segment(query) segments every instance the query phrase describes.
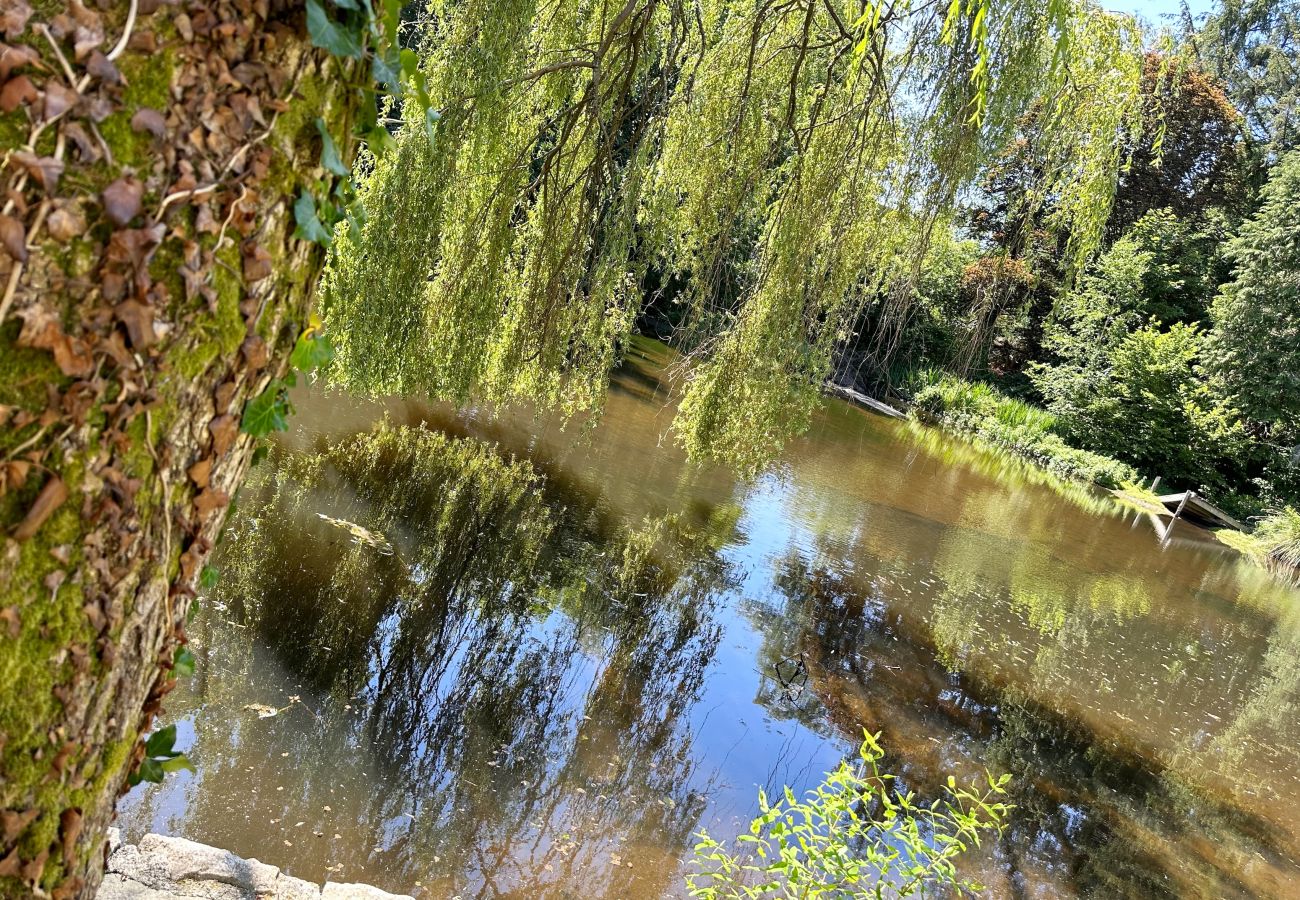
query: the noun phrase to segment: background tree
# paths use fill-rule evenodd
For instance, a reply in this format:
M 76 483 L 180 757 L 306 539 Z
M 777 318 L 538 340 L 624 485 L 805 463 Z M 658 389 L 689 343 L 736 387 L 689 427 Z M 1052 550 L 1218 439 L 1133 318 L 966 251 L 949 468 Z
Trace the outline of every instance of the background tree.
M 1226 85 L 1228 95 L 1243 115 L 1257 146 L 1259 160 L 1266 166 L 1300 144 L 1300 3 L 1295 0 L 1222 0 L 1199 27 L 1191 21 L 1184 22 L 1184 41 L 1193 48 L 1204 69 Z
M 1243 138 L 1242 117 L 1225 95 L 1222 85 L 1191 60 L 1148 52 L 1144 60 L 1142 82 L 1143 130 L 1128 150 L 1129 164 L 1121 170 L 1108 231 L 1113 237 L 1123 233 L 1150 210 L 1168 209 L 1180 219 L 1199 220 L 1214 208 L 1238 216 L 1245 211 L 1249 193 L 1245 179 L 1246 146 Z
M 1227 254 L 1233 265 L 1233 277 L 1214 300 L 1211 312 L 1213 324 L 1210 346 L 1210 366 L 1226 394 L 1231 397 L 1246 418 L 1257 425 L 1270 440 L 1292 444 L 1300 440 L 1300 151 L 1292 151 L 1273 168 L 1262 195 L 1263 203 L 1257 214 L 1243 225 L 1237 237 L 1228 245 Z

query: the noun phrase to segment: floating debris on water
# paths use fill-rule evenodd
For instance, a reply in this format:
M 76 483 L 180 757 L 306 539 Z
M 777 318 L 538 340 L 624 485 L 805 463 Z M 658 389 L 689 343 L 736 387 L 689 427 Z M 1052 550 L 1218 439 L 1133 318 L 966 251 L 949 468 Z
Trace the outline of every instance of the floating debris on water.
M 344 519 L 332 517 L 323 513 L 317 513 L 318 517 L 330 524 L 347 532 L 352 536 L 354 543 L 370 546 L 383 555 L 391 555 L 395 552 L 391 544 L 382 536 L 353 522 Z

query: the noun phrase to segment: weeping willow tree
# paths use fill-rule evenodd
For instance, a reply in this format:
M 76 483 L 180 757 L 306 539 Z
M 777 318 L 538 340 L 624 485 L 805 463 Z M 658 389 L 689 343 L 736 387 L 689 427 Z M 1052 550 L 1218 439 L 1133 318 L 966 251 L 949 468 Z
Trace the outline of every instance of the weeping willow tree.
M 420 41 L 431 108 L 407 104 L 395 148 L 363 161 L 361 223 L 339 230 L 324 287 L 329 324 L 338 346 L 334 377 L 353 390 L 418 392 L 456 401 L 525 399 L 569 411 L 599 408 L 611 367 L 640 310 L 646 274 L 679 285 L 689 362 L 676 431 L 691 454 L 753 469 L 808 423 L 819 389 L 864 303 L 882 306 L 877 344 L 896 342 L 929 237 L 990 157 L 1013 139 L 1027 117 L 1047 153 L 1027 205 L 1046 210 L 1049 225 L 1067 235 L 1073 258 L 1083 260 L 1098 243 L 1125 151 L 1140 133 L 1141 36 L 1133 21 L 1079 0 L 893 0 L 595 0 L 465 0 L 433 4 Z

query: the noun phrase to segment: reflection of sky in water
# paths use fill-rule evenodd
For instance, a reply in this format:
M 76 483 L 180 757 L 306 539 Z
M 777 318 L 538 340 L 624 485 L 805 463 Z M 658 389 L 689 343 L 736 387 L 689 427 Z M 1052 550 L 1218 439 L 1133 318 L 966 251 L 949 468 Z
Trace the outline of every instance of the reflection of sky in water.
M 756 787 L 809 786 L 855 746 L 860 727 L 884 730 L 890 765 L 926 797 L 949 771 L 971 777 L 986 765 L 1016 775 L 1018 815 L 1005 841 L 972 864 L 997 893 L 1284 895 L 1295 865 L 1300 607 L 1290 593 L 1188 530 L 1161 548 L 1144 519 L 1084 490 L 1056 492 L 1018 464 L 833 402 L 775 472 L 746 486 L 715 470 L 686 468 L 664 432 L 668 419 L 650 367 L 626 373 L 590 441 L 524 417 L 485 425 L 405 401 L 380 404 L 304 395 L 290 445 L 303 449 L 368 429 L 381 416 L 487 437 L 543 471 L 548 513 L 558 524 L 534 572 L 511 539 L 489 533 L 463 561 L 451 560 L 474 535 L 438 532 L 427 511 L 462 509 L 432 486 L 428 503 L 407 508 L 400 484 L 333 477 L 299 503 L 271 502 L 253 545 L 229 535 L 224 558 L 269 553 L 253 616 L 226 581 L 191 628 L 200 670 L 169 706 L 200 770 L 130 796 L 122 817 L 128 833 L 174 832 L 255 856 L 305 878 L 367 881 L 435 896 L 649 897 L 681 892 L 680 865 L 700 826 L 725 839 L 754 813 Z M 672 513 L 683 526 L 668 537 L 671 578 L 619 588 L 613 574 L 636 534 Z M 380 561 L 316 515 L 326 513 L 383 535 L 398 551 Z M 341 592 L 312 582 L 313 572 L 357 575 Z M 402 507 L 395 519 L 379 519 L 378 496 Z M 262 499 L 240 495 L 240 515 L 257 515 Z M 258 719 L 246 704 L 283 708 L 274 718 Z

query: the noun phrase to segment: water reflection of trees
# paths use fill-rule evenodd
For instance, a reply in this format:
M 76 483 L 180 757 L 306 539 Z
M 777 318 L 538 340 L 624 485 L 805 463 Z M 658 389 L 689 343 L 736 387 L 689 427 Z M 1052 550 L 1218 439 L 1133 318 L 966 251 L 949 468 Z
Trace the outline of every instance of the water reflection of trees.
M 1296 717 L 1284 715 L 1300 702 L 1300 670 L 1293 630 L 1280 623 L 1263 658 L 1250 632 L 1259 622 L 1251 610 L 1238 611 L 1250 624 L 1205 622 L 1156 615 L 1141 582 L 1118 572 L 1084 573 L 1023 545 L 1015 559 L 1000 558 L 976 535 L 965 545 L 932 547 L 929 590 L 913 592 L 905 566 L 858 551 L 848 568 L 837 540 L 785 555 L 777 564 L 778 600 L 750 611 L 764 633 L 760 700 L 776 715 L 798 719 L 815 730 L 853 737 L 864 728 L 883 731 L 890 764 L 918 794 L 934 797 L 949 771 L 970 778 L 985 766 L 1014 774 L 1014 822 L 997 849 L 976 864 L 983 879 L 1010 896 L 1069 887 L 1092 896 L 1278 895 L 1296 873 L 1290 827 L 1283 810 L 1297 801 Z M 1232 720 L 1217 724 L 1204 710 L 1224 708 L 1233 710 Z M 1169 733 L 1186 722 L 1204 722 L 1183 738 Z M 1265 758 L 1283 767 L 1270 773 L 1260 767 L 1262 744 Z M 1264 703 L 1284 712 L 1280 721 L 1263 713 Z M 1280 790 L 1282 797 L 1261 804 L 1259 795 Z
M 599 513 L 594 498 L 570 495 L 525 464 L 501 459 L 490 447 L 418 429 L 383 427 L 308 454 L 281 454 L 243 494 L 223 547 L 216 609 L 227 608 L 207 638 L 206 695 L 196 698 L 200 781 L 185 816 L 185 833 L 234 849 L 291 842 L 294 873 L 323 879 L 333 864 L 340 875 L 405 889 L 418 881 L 466 896 L 657 896 L 676 879 L 677 860 L 688 848 L 705 801 L 693 788 L 692 734 L 686 717 L 720 637 L 711 606 L 731 576 L 716 552 L 735 516 L 662 517 L 631 529 Z M 265 673 L 279 669 L 287 686 L 302 685 L 302 703 L 263 723 L 239 708 Z

